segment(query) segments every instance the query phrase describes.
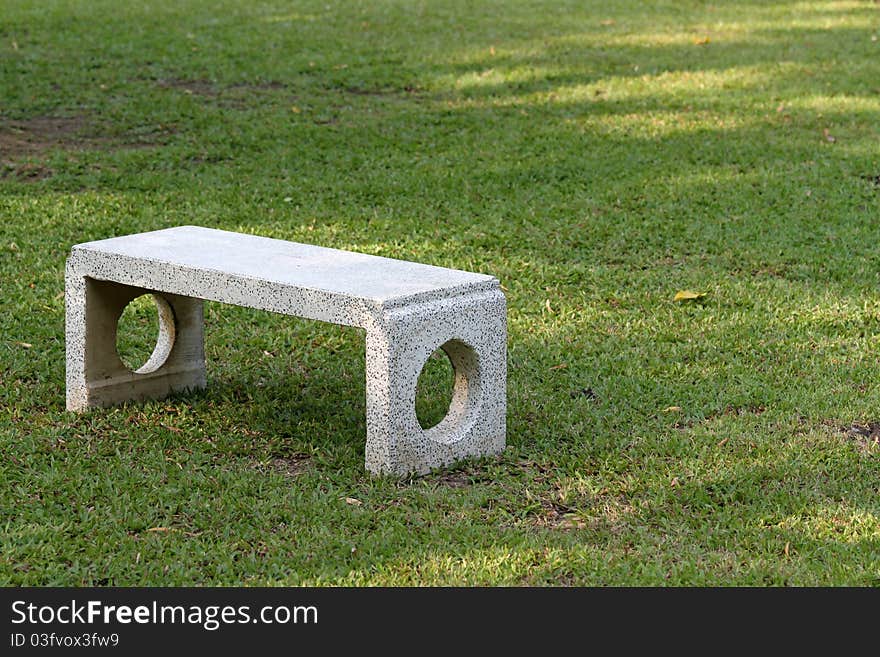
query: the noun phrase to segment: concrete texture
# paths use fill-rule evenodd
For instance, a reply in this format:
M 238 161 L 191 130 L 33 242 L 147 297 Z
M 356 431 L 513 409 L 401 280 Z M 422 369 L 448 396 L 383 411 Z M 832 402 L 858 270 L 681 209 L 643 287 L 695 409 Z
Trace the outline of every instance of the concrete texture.
M 205 387 L 202 300 L 211 300 L 366 329 L 367 417 L 366 468 L 372 472 L 399 475 L 424 472 L 467 456 L 494 454 L 504 450 L 506 418 L 506 305 L 497 280 L 491 276 L 351 252 L 205 228 L 186 226 L 75 245 L 68 259 L 66 275 L 67 403 L 70 411 L 115 404 L 131 399 L 160 398 L 175 391 Z M 160 319 L 160 338 L 150 360 L 134 373 L 124 367 L 116 353 L 116 325 L 128 302 L 145 293 L 153 293 Z M 456 370 L 453 397 L 448 415 L 434 428 L 422 430 L 414 413 L 417 379 L 431 353 L 442 346 Z

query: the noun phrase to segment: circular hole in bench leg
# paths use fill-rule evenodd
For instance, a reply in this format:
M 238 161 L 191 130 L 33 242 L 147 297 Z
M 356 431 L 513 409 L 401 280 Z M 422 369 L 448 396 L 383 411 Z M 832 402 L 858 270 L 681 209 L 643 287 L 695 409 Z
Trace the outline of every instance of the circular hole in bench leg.
M 416 415 L 420 425 L 424 429 L 428 429 L 437 425 L 447 416 L 453 396 L 454 380 L 455 373 L 448 356 L 442 348 L 438 348 L 431 354 L 419 375 L 416 392 Z
M 176 332 L 173 310 L 165 299 L 160 296 L 152 294 L 144 294 L 132 300 L 124 309 L 117 323 L 116 348 L 120 359 L 125 366 L 134 373 L 144 374 L 156 371 L 165 363 L 173 348 Z

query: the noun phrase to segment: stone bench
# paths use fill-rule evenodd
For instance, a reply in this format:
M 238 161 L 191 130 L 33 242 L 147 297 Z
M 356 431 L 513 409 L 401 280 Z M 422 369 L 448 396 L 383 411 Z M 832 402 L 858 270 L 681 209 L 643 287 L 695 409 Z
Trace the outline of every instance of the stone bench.
M 185 226 L 74 245 L 66 265 L 66 363 L 67 409 L 76 411 L 134 400 L 161 398 L 173 392 L 206 387 L 203 300 L 216 301 L 366 329 L 366 468 L 373 473 L 423 473 L 461 458 L 498 453 L 504 449 L 506 420 L 506 302 L 497 280 L 490 276 L 393 259 L 201 227 Z M 132 372 L 121 361 L 116 350 L 117 323 L 128 302 L 148 292 L 154 296 L 159 314 L 159 337 L 153 354 L 144 366 Z M 434 427 L 422 430 L 415 413 L 417 379 L 428 358 L 439 347 L 447 353 L 455 371 L 452 399 L 447 416 Z

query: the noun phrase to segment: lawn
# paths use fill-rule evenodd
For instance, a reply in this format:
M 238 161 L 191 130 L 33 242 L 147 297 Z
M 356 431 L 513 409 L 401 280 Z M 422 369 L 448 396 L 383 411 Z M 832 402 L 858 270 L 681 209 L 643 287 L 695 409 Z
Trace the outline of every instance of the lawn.
M 880 5 L 870 1 L 804 2 L 344 1 L 151 0 L 147 3 L 6 0 L 0 15 L 0 578 L 13 585 L 880 585 L 880 229 Z M 64 261 L 72 244 L 183 224 L 208 226 L 494 274 L 505 286 L 509 320 L 508 449 L 498 458 L 474 460 L 408 480 L 371 476 L 364 470 L 365 342 L 362 331 L 218 304 L 205 304 L 209 387 L 201 393 L 75 415 L 64 410 Z M 134 363 L 149 354 L 150 315 L 144 307 L 126 313 L 121 352 Z M 447 366 L 437 358 L 420 393 L 419 412 L 427 420 L 443 417 Z M 674 301 L 682 289 L 706 294 L 696 300 Z

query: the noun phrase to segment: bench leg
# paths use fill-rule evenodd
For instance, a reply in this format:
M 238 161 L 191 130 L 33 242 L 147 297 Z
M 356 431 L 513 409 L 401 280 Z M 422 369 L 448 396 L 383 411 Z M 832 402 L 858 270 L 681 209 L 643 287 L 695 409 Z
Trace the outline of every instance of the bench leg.
M 66 386 L 68 410 L 81 411 L 90 407 L 115 405 L 130 400 L 157 399 L 177 391 L 205 388 L 206 382 L 203 331 L 203 303 L 200 299 L 155 292 L 141 288 L 83 277 L 69 270 L 66 279 Z M 159 313 L 160 333 L 156 348 L 147 363 L 134 373 L 121 362 L 116 350 L 117 323 L 127 304 L 137 296 L 152 293 Z
M 388 311 L 367 329 L 366 368 L 367 419 L 366 468 L 376 474 L 402 475 L 425 472 L 466 457 L 501 453 L 505 446 L 506 411 L 506 303 L 501 291 L 490 291 L 477 294 L 441 300 Z M 420 372 L 432 353 L 441 346 L 448 355 L 455 371 L 453 398 L 447 415 L 438 425 L 426 430 L 421 428 L 415 413 L 416 388 Z

